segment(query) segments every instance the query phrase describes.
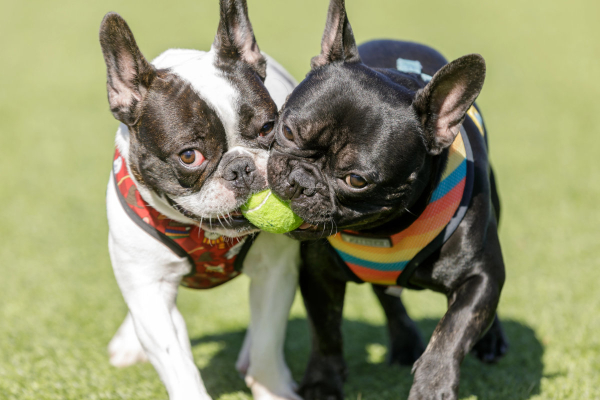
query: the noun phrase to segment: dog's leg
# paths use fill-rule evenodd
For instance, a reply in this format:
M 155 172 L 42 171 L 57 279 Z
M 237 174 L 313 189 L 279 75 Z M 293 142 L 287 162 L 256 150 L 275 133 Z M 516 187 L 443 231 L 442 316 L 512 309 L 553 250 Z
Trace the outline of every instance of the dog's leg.
M 505 355 L 508 350 L 509 344 L 508 340 L 504 332 L 500 321 L 497 315 L 496 315 L 492 324 L 485 334 L 473 347 L 472 352 L 478 359 L 485 363 L 495 363 Z
M 469 274 L 454 288 L 448 288 L 448 310 L 437 326 L 424 353 L 413 366 L 414 380 L 408 400 L 435 399 L 457 399 L 461 364 L 465 356 L 493 322 L 502 287 L 504 282 L 504 269 L 495 224 L 490 224 L 487 234 L 486 247 L 481 255 L 477 257 L 469 267 Z M 440 269 L 448 268 L 448 264 L 440 266 Z M 434 274 L 443 272 L 434 268 Z
M 195 399 L 210 400 L 194 361 L 184 321 L 176 306 L 177 290 L 182 277 L 189 271 L 189 265 L 186 260 L 180 258 L 147 234 L 129 218 L 123 209 L 116 195 L 112 176 L 107 191 L 107 202 L 109 225 L 109 250 L 116 278 L 130 311 L 131 319 L 140 342 L 148 358 L 155 368 L 165 385 L 171 400 Z
M 242 378 L 245 378 L 249 368 L 250 364 L 250 352 L 251 338 L 250 325 L 247 329 L 242 346 L 235 365 L 236 369 Z
M 312 349 L 308 365 L 302 382 L 299 391 L 305 400 L 335 400 L 344 398 L 343 387 L 347 372 L 346 364 L 343 355 L 343 344 L 341 328 L 343 307 L 346 285 L 346 281 L 335 275 L 342 271 L 333 262 L 330 255 L 327 241 L 316 241 L 302 243 L 302 256 L 303 262 L 300 273 L 300 287 L 309 319 L 312 341 Z
M 295 392 L 296 385 L 285 362 L 283 349 L 289 311 L 293 302 L 298 282 L 298 272 L 300 260 L 299 250 L 300 243 L 284 236 L 261 232 L 244 261 L 244 272 L 251 278 L 250 293 L 251 321 L 247 339 L 249 347 L 249 364 L 245 379 L 256 400 L 301 400 Z
M 417 326 L 409 316 L 399 296 L 392 295 L 385 293 L 387 287 L 373 284 L 372 287 L 383 309 L 387 319 L 388 330 L 390 339 L 390 345 L 388 353 L 388 363 L 410 366 L 420 357 L 425 348 L 422 338 Z
M 148 359 L 141 345 L 137 336 L 131 315 L 128 313 L 125 319 L 111 340 L 108 346 L 109 358 L 110 364 L 116 367 L 122 368 L 148 361 Z

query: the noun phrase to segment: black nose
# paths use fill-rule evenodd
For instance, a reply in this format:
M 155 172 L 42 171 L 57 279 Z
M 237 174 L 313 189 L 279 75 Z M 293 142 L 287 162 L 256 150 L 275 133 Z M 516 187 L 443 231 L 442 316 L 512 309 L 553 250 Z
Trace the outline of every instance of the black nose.
M 302 169 L 296 169 L 290 174 L 288 179 L 290 191 L 289 194 L 291 199 L 298 197 L 302 194 L 309 197 L 314 195 L 316 192 L 316 180 L 313 175 L 309 172 Z
M 252 183 L 254 178 L 254 174 L 253 174 L 256 169 L 256 167 L 252 159 L 248 157 L 237 157 L 228 163 L 224 170 L 223 174 L 223 178 L 228 181 L 241 184 L 249 187 Z

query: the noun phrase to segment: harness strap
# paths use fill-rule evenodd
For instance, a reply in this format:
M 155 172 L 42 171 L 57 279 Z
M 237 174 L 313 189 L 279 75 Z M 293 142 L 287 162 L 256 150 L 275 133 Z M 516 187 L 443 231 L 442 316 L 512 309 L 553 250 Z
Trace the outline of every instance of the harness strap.
M 181 284 L 186 287 L 198 289 L 205 289 L 215 287 L 228 281 L 239 275 L 243 267 L 243 262 L 256 236 L 250 235 L 237 239 L 231 239 L 202 230 L 198 225 L 184 224 L 167 218 L 143 200 L 134 181 L 130 175 L 123 158 L 117 148 L 113 165 L 113 179 L 117 196 L 127 215 L 144 231 L 164 245 L 179 257 L 187 259 L 190 265 L 190 271 L 182 280 Z

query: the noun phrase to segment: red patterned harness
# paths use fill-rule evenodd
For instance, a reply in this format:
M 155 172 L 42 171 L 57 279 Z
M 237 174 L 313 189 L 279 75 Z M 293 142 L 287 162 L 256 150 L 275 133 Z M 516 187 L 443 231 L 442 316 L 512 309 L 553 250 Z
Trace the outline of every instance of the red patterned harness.
M 253 235 L 232 239 L 202 230 L 196 225 L 183 224 L 168 218 L 160 213 L 143 200 L 135 184 L 130 175 L 123 157 L 116 149 L 113 165 L 113 172 L 117 195 L 124 209 L 131 219 L 148 233 L 162 243 L 179 256 L 188 258 L 192 267 L 190 273 L 183 278 L 181 284 L 186 287 L 197 289 L 205 289 L 218 286 L 238 276 L 241 272 L 243 261 L 254 239 Z

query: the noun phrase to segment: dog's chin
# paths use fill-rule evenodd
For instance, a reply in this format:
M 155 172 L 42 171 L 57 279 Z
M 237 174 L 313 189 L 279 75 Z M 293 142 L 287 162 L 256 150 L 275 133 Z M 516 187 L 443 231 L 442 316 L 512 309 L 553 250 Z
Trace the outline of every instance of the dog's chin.
M 290 237 L 297 240 L 315 240 L 325 238 L 333 235 L 340 231 L 346 230 L 357 231 L 374 228 L 380 225 L 387 220 L 390 216 L 389 210 L 379 210 L 378 212 L 363 216 L 357 219 L 343 219 L 339 221 L 332 222 L 332 220 L 322 222 L 312 221 L 305 219 L 305 222 L 298 228 L 286 234 Z

